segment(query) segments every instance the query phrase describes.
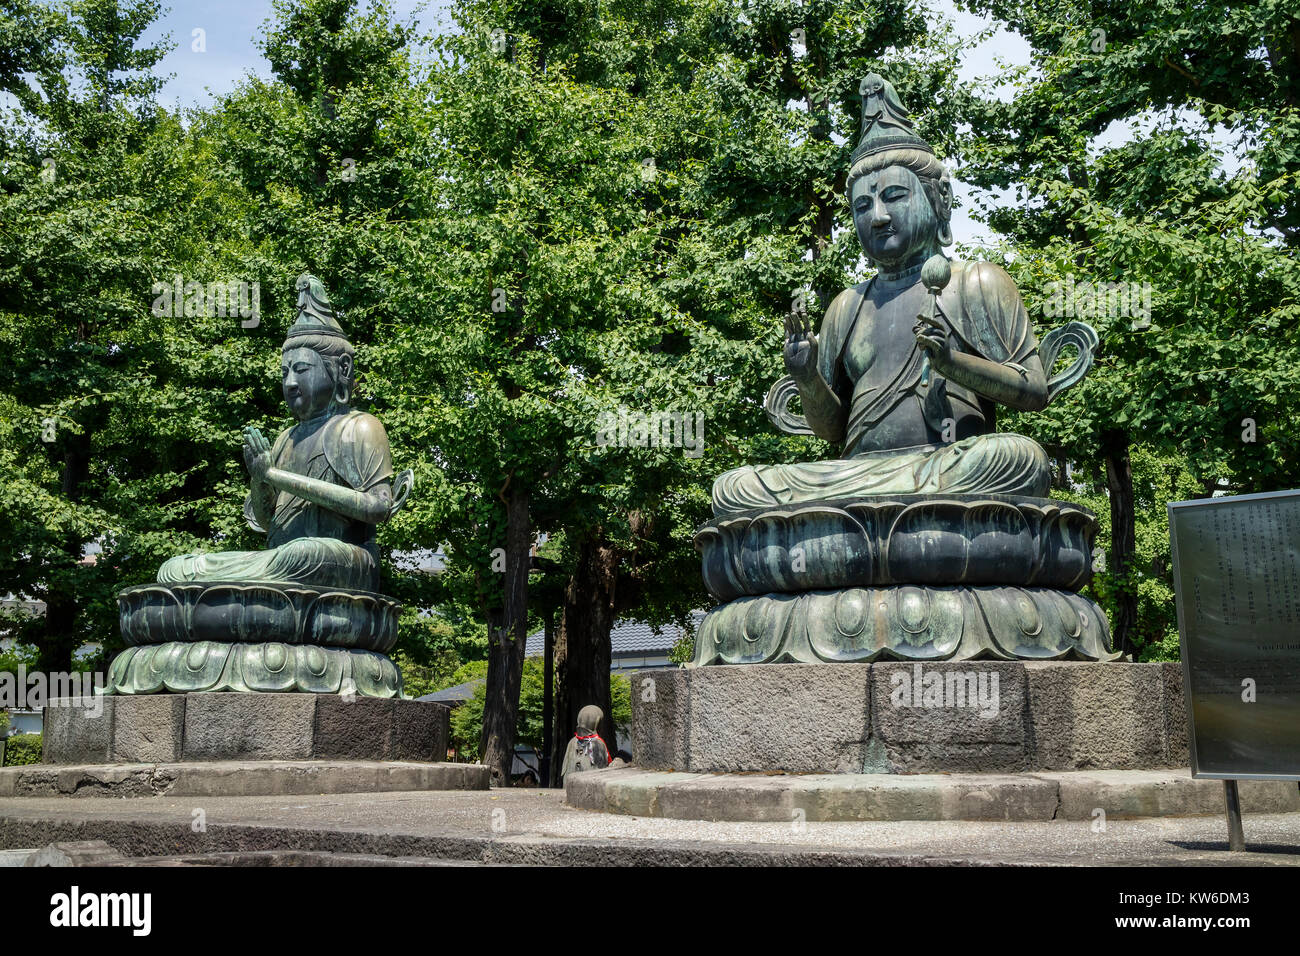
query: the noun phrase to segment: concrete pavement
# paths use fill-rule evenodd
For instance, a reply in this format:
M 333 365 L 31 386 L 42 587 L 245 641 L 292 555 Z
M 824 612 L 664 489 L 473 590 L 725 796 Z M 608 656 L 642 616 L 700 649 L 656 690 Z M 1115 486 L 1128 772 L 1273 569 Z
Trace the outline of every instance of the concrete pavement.
M 129 857 L 171 857 L 197 854 L 278 851 L 365 855 L 440 863 L 588 865 L 907 865 L 976 866 L 987 865 L 1292 866 L 1300 864 L 1300 813 L 1246 814 L 1245 827 L 1249 853 L 1228 853 L 1222 814 L 1151 819 L 1026 822 L 919 821 L 895 822 L 711 822 L 606 814 L 565 806 L 560 791 L 516 789 L 481 792 L 406 792 L 294 796 L 197 797 L 143 797 L 127 800 L 80 800 L 64 798 L 0 798 L 0 849 L 41 847 L 54 842 L 101 839 Z

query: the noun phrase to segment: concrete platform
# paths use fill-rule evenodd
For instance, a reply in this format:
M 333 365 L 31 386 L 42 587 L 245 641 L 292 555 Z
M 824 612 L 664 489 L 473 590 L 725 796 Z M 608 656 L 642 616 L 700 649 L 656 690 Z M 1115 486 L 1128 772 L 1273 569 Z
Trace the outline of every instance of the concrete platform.
M 1300 866 L 1300 813 L 1259 814 L 1246 803 L 1246 853 L 1229 852 L 1222 815 L 1127 820 L 1026 822 L 710 822 L 639 817 L 579 810 L 563 805 L 561 791 L 514 789 L 485 792 L 445 791 L 325 795 L 70 801 L 66 798 L 0 798 L 0 849 L 41 847 L 69 841 L 102 840 L 140 865 L 172 865 L 218 854 L 266 854 L 264 862 L 289 864 L 305 855 L 331 854 L 342 864 L 352 855 L 391 857 L 394 861 L 581 866 L 1054 866 Z M 196 808 L 205 811 L 206 826 L 194 828 Z
M 382 760 L 442 762 L 446 760 L 449 731 L 449 708 L 432 702 L 304 693 L 195 693 L 53 699 L 44 712 L 43 763 L 76 765 L 268 760 Z
M 187 797 L 367 793 L 422 790 L 488 790 L 491 776 L 487 766 L 475 764 L 378 761 L 207 761 L 185 763 L 51 766 L 42 764 L 0 769 L 0 797 L 41 797 L 114 798 L 168 796 Z
M 726 665 L 646 671 L 633 675 L 632 749 L 640 768 L 701 773 L 1012 773 L 1046 771 L 1172 769 L 1188 766 L 1187 729 L 1180 664 L 965 661 L 961 662 Z
M 799 822 L 880 821 L 1085 821 L 1224 813 L 1223 781 L 1192 779 L 1189 771 L 1108 771 L 1007 774 L 861 774 L 773 775 L 648 772 L 631 768 L 570 775 L 565 784 L 566 802 L 574 808 L 642 817 L 708 821 Z M 1289 782 L 1241 781 L 1242 808 L 1253 813 L 1300 812 L 1300 788 Z

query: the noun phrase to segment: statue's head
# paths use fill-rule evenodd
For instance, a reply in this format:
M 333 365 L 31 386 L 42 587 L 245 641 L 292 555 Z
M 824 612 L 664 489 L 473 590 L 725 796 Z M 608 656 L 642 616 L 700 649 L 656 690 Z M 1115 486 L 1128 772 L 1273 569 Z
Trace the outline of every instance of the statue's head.
M 953 241 L 951 233 L 952 188 L 948 173 L 929 145 L 915 134 L 909 115 L 891 85 L 877 74 L 869 74 L 860 85 L 863 107 L 863 133 L 853 155 L 847 181 L 849 202 L 860 243 L 866 256 L 880 268 L 895 269 L 921 262 Z
M 603 717 L 603 711 L 598 705 L 588 705 L 579 710 L 578 721 L 578 730 L 592 733 L 596 732 Z
M 282 347 L 282 389 L 285 400 L 295 418 L 303 422 L 335 408 L 348 407 L 354 380 L 354 350 L 341 327 L 338 314 L 331 305 L 322 283 L 312 275 L 304 274 L 296 282 L 298 295 L 296 315 Z

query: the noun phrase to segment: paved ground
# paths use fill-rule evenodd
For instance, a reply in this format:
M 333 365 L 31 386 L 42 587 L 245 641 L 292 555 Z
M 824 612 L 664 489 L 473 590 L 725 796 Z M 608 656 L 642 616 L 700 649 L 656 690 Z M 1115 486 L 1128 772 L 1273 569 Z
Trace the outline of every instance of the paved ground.
M 1246 815 L 1245 832 L 1252 853 L 1228 853 L 1222 815 L 1110 821 L 1096 833 L 1092 822 L 1017 822 L 726 823 L 630 817 L 569 808 L 559 791 L 507 790 L 484 792 L 410 792 L 313 796 L 190 798 L 146 797 L 124 800 L 86 800 L 63 798 L 9 798 L 0 800 L 0 849 L 42 846 L 55 841 L 102 839 L 129 857 L 282 850 L 363 854 L 446 862 L 491 863 L 723 865 L 760 864 L 891 865 L 1300 865 L 1300 813 Z

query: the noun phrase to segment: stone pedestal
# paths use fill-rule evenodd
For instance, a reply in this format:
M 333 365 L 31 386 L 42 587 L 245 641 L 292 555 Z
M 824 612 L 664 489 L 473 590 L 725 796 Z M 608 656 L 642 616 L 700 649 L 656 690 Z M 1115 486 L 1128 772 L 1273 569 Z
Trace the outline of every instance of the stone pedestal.
M 1012 773 L 1033 771 L 1128 770 L 1187 767 L 1188 753 L 1180 664 L 965 661 L 951 662 L 848 664 L 778 664 L 643 671 L 633 676 L 633 750 L 638 769 L 709 773 Z
M 292 693 L 193 693 L 52 700 L 44 713 L 43 760 L 45 764 L 117 764 L 247 760 L 342 760 L 445 761 L 449 734 L 449 709 L 440 704 L 409 700 Z

